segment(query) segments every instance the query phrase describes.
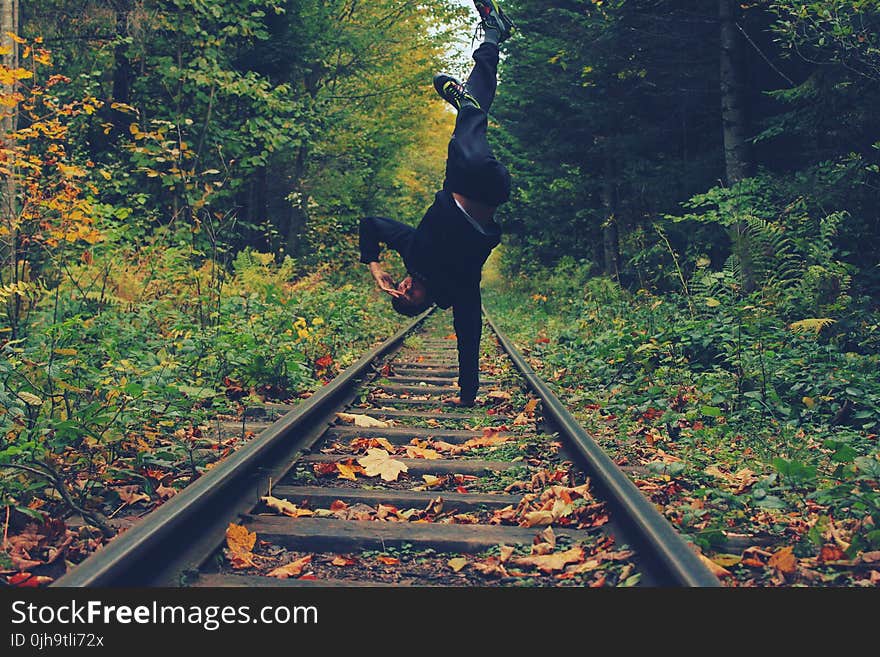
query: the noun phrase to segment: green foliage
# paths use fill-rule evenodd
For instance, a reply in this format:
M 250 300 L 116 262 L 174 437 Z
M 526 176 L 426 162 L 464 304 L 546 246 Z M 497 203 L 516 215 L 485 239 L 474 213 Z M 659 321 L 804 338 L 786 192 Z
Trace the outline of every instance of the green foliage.
M 794 331 L 785 317 L 786 310 L 770 292 L 778 282 L 769 276 L 767 286 L 747 296 L 741 293 L 735 271 L 698 272 L 690 284 L 691 299 L 682 294 L 659 297 L 643 291 L 632 294 L 605 278 L 589 279 L 588 269 L 569 266 L 528 279 L 498 284 L 485 291 L 486 304 L 506 332 L 529 351 L 530 361 L 551 383 L 600 443 L 628 465 L 641 465 L 654 476 L 685 484 L 681 497 L 704 499 L 699 512 L 677 503 L 669 507 L 670 518 L 708 548 L 710 528 L 750 533 L 779 531 L 774 527 L 753 528 L 748 519 L 757 513 L 804 514 L 807 500 L 850 528 L 853 554 L 877 545 L 872 523 L 878 521 L 877 458 L 876 434 L 880 431 L 880 364 L 876 350 L 859 353 L 847 350 L 855 341 L 837 325 L 813 319 L 811 323 L 822 330 Z M 722 485 L 721 475 L 746 483 L 734 494 Z M 738 480 L 728 475 L 746 469 L 757 477 Z M 860 317 L 864 325 L 880 324 L 877 314 Z M 814 554 L 825 542 L 820 538 L 806 553 Z M 670 499 L 656 492 L 658 501 Z

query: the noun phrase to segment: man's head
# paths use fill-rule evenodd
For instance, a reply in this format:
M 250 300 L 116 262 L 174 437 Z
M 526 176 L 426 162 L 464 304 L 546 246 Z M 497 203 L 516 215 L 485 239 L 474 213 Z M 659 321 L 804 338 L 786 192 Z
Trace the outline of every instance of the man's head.
M 400 294 L 392 299 L 392 306 L 400 314 L 410 317 L 414 317 L 425 311 L 433 302 L 430 298 L 426 288 L 422 282 L 407 275 L 398 285 L 397 289 Z

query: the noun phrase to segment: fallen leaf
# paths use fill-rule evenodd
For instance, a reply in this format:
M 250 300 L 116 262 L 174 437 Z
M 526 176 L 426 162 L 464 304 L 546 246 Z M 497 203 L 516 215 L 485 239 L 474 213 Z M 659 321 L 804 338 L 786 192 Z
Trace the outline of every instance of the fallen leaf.
M 365 468 L 364 474 L 369 477 L 380 476 L 385 481 L 396 481 L 400 473 L 408 471 L 408 467 L 402 462 L 392 459 L 390 454 L 386 451 L 382 449 L 370 449 L 367 456 L 358 459 L 358 463 Z
M 435 488 L 441 486 L 445 483 L 446 479 L 445 477 L 440 477 L 433 475 L 426 474 L 421 476 L 424 480 L 426 488 Z
M 260 499 L 270 508 L 286 516 L 295 518 L 300 517 L 305 517 L 314 515 L 314 511 L 300 508 L 288 500 L 277 498 L 270 496 L 265 496 Z
M 531 512 L 525 513 L 520 523 L 521 526 L 526 527 L 546 526 L 552 524 L 555 518 L 552 512 L 548 511 L 535 511 Z
M 53 577 L 34 575 L 29 572 L 20 572 L 11 576 L 7 579 L 7 583 L 10 585 L 21 588 L 37 588 L 43 584 L 47 584 L 53 581 Z
M 443 512 L 444 501 L 442 497 L 438 497 L 431 500 L 428 504 L 424 511 L 428 514 L 437 515 Z
M 352 558 L 348 558 L 340 555 L 335 557 L 330 563 L 335 566 L 340 567 L 345 567 L 353 565 L 357 563 L 357 560 Z
M 233 567 L 239 569 L 254 566 L 254 556 L 252 552 L 254 546 L 256 542 L 256 532 L 250 532 L 243 526 L 232 523 L 226 529 L 227 556 Z
M 797 568 L 797 559 L 793 553 L 793 549 L 791 546 L 782 548 L 774 553 L 770 558 L 767 565 L 782 573 L 787 574 L 795 572 Z
M 699 554 L 698 557 L 707 568 L 717 577 L 730 577 L 732 574 L 727 570 L 710 559 L 703 554 Z
M 441 454 L 437 451 L 432 449 L 422 448 L 414 446 L 406 446 L 405 450 L 408 458 L 416 459 L 417 458 L 432 460 L 441 459 Z
M 579 564 L 566 567 L 565 572 L 573 575 L 592 571 L 596 569 L 602 564 L 597 559 L 591 559 Z
M 356 438 L 351 441 L 349 446 L 355 451 L 360 451 L 367 450 L 371 448 L 381 448 L 385 449 L 391 453 L 395 453 L 397 451 L 396 447 L 389 442 L 385 437 L 375 437 L 373 438 Z
M 873 551 L 869 552 L 866 552 L 861 555 L 861 561 L 865 563 L 871 563 L 880 562 L 880 551 Z
M 328 476 L 334 474 L 338 472 L 336 462 L 330 462 L 326 463 L 317 463 L 313 464 L 313 470 L 318 477 L 324 476 Z
M 384 520 L 390 517 L 397 518 L 400 512 L 398 508 L 390 505 L 377 504 L 377 512 L 376 516 L 377 520 Z
M 179 492 L 174 488 L 160 484 L 156 489 L 156 493 L 163 499 L 168 499 L 172 497 Z
M 385 565 L 398 565 L 401 561 L 397 558 L 390 557 L 384 556 L 380 556 L 376 558 L 380 562 Z
M 499 558 L 501 563 L 505 563 L 510 560 L 515 550 L 515 548 L 511 546 L 502 545 L 499 549 Z
M 460 557 L 456 557 L 458 558 L 453 558 L 448 561 L 447 564 L 454 572 L 458 572 L 468 565 L 467 559 Z
M 126 505 L 132 505 L 140 501 L 150 501 L 150 496 L 140 491 L 140 487 L 137 485 L 131 485 L 129 486 L 114 487 L 113 489 L 118 495 L 121 501 Z
M 304 569 L 312 560 L 312 555 L 308 555 L 304 557 L 274 569 L 268 573 L 268 577 L 273 577 L 281 579 L 286 579 L 292 577 L 298 577 Z
M 361 470 L 362 469 L 355 466 L 338 463 L 337 462 L 336 466 L 339 473 L 338 478 L 348 479 L 349 480 L 356 481 L 357 478 L 356 475 L 357 470 Z
M 820 563 L 825 562 L 846 560 L 846 555 L 837 545 L 824 545 L 821 549 L 818 559 Z
M 471 564 L 473 568 L 484 575 L 489 576 L 508 577 L 508 573 L 501 562 L 499 562 L 495 557 L 491 557 L 485 561 L 478 561 Z
M 495 401 L 510 401 L 512 397 L 510 393 L 502 391 L 497 390 L 493 390 L 486 393 L 486 398 Z
M 366 428 L 371 428 L 375 427 L 380 428 L 386 428 L 391 426 L 388 422 L 376 419 L 366 415 L 351 414 L 345 413 L 336 413 L 337 417 L 342 421 L 353 425 L 357 427 Z
M 568 550 L 551 554 L 530 556 L 511 559 L 510 563 L 520 566 L 528 566 L 535 567 L 546 573 L 563 570 L 569 564 L 574 563 L 578 563 L 584 560 L 585 553 L 582 547 L 577 546 Z
M 509 442 L 512 437 L 505 435 L 499 435 L 497 431 L 486 429 L 484 432 L 484 436 L 470 439 L 460 445 L 454 446 L 450 451 L 454 454 L 456 454 L 470 450 L 485 447 L 494 447 Z
M 343 501 L 339 500 L 335 500 L 335 501 L 331 503 L 330 508 L 331 511 L 338 511 L 348 509 L 349 505 Z
M 711 557 L 712 561 L 722 567 L 730 567 L 738 564 L 742 561 L 742 557 L 740 555 L 728 554 L 717 554 Z
M 535 536 L 531 550 L 532 555 L 543 555 L 551 553 L 556 548 L 556 537 L 552 527 L 548 527 Z

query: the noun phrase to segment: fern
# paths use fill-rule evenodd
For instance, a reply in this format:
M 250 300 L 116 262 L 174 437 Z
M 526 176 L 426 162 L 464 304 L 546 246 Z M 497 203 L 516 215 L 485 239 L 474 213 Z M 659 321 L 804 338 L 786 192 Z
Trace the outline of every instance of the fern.
M 789 325 L 789 328 L 796 333 L 804 333 L 811 332 L 817 335 L 824 329 L 836 323 L 836 320 L 829 318 L 809 318 L 794 322 Z
M 5 303 L 14 296 L 17 296 L 24 299 L 33 300 L 37 298 L 43 290 L 39 284 L 22 281 L 16 283 L 0 286 L 0 303 Z

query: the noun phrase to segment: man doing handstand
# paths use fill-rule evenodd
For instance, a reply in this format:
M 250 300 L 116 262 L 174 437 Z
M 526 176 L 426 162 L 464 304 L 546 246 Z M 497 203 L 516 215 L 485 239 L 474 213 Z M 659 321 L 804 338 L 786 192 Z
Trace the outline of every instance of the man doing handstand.
M 479 385 L 479 350 L 482 326 L 480 285 L 482 268 L 490 253 L 500 243 L 501 229 L 494 219 L 496 209 L 510 198 L 510 174 L 494 156 L 487 140 L 488 114 L 496 92 L 499 44 L 511 36 L 514 26 L 504 14 L 496 0 L 474 0 L 485 36 L 484 41 L 473 54 L 475 65 L 465 85 L 449 75 L 439 74 L 433 79 L 436 92 L 458 111 L 454 132 L 449 144 L 444 184 L 417 228 L 384 217 L 367 217 L 360 221 L 360 262 L 367 264 L 379 288 L 390 295 L 396 312 L 416 317 L 433 304 L 445 309 L 452 306 L 458 351 L 460 396 L 450 402 L 466 406 L 473 406 Z M 380 241 L 399 253 L 407 269 L 407 275 L 398 285 L 379 263 Z

